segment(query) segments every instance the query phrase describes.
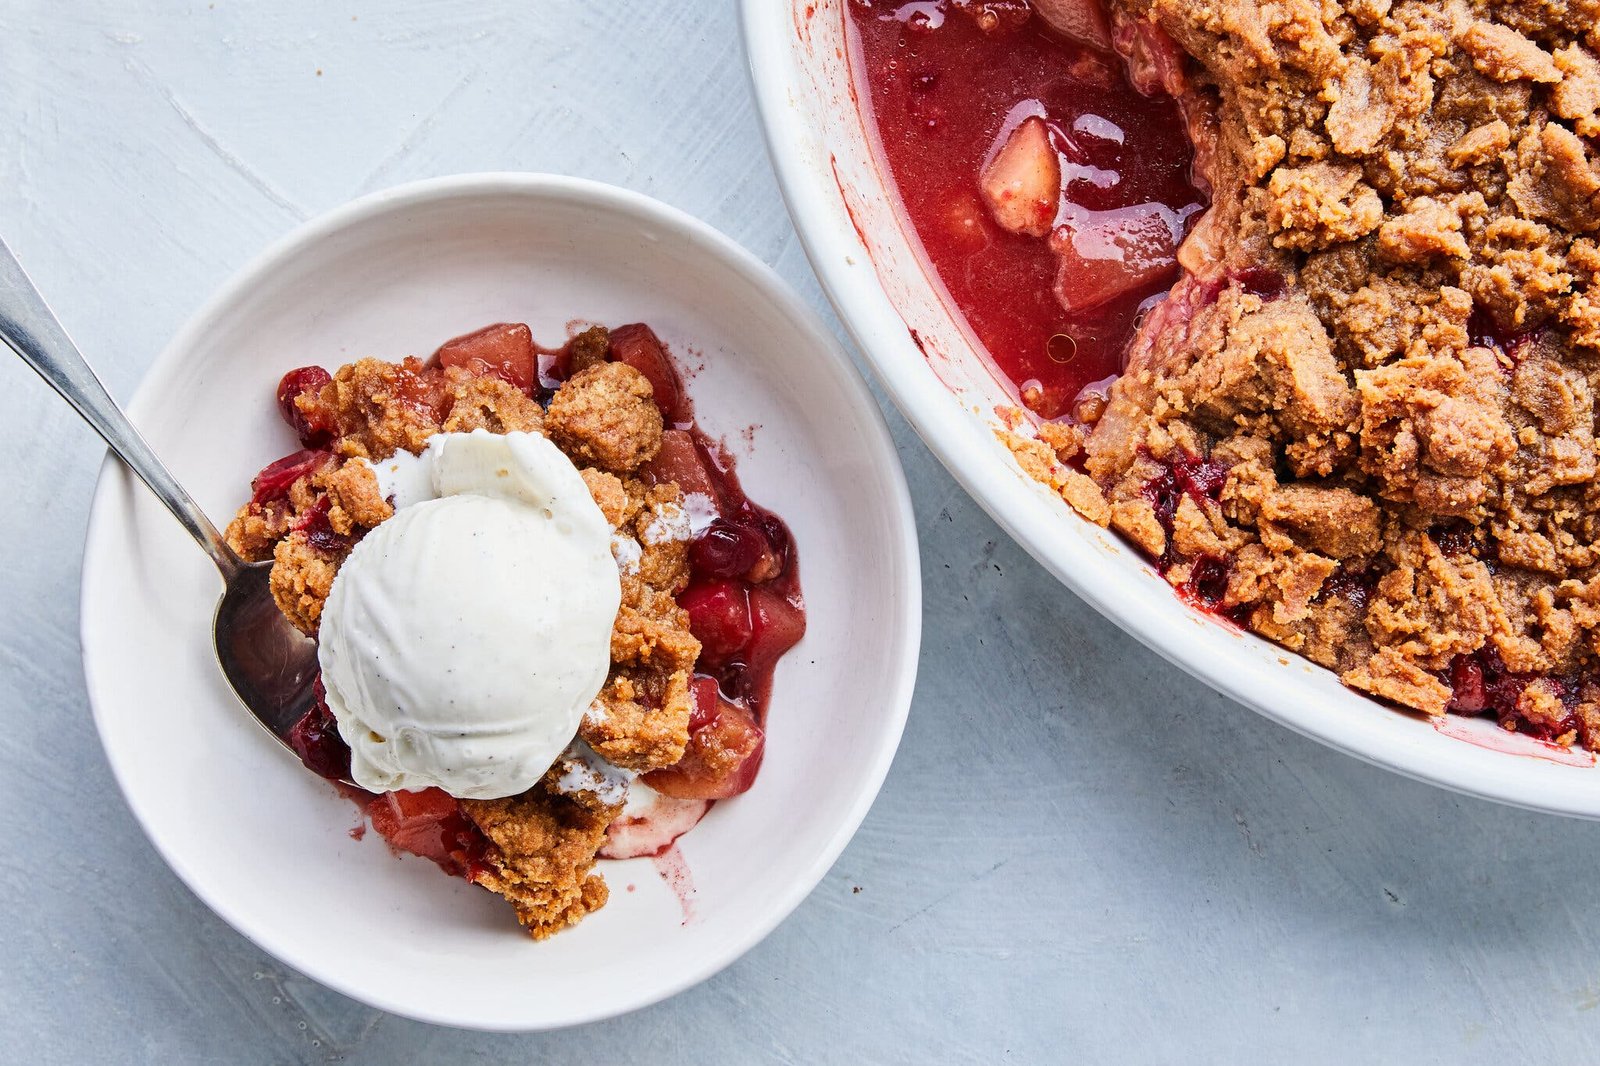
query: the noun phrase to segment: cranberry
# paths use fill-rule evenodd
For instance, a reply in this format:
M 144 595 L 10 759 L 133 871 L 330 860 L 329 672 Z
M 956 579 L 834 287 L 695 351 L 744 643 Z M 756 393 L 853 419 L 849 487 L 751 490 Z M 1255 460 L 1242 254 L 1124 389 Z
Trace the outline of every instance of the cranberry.
M 1143 495 L 1150 502 L 1169 539 L 1172 533 L 1174 517 L 1184 494 L 1196 500 L 1218 500 L 1230 467 L 1194 456 L 1180 450 L 1176 450 L 1158 461 L 1164 469 L 1143 486 Z
M 552 352 L 537 352 L 536 364 L 537 388 L 533 395 L 542 407 L 547 407 L 556 392 L 569 376 L 564 351 Z
M 325 423 L 322 412 L 309 414 L 301 409 L 295 401 L 304 393 L 317 394 L 332 381 L 332 376 L 323 367 L 311 365 L 291 370 L 282 377 L 277 389 L 277 401 L 281 416 L 307 448 L 327 443 L 333 434 L 333 427 Z
M 1467 327 L 1470 344 L 1476 347 L 1486 347 L 1499 352 L 1515 366 L 1528 346 L 1538 340 L 1544 330 L 1543 326 L 1520 331 L 1503 326 L 1492 312 L 1476 304 L 1469 317 Z
M 767 549 L 767 540 L 763 534 L 744 526 L 717 519 L 690 545 L 689 560 L 695 575 L 730 579 L 744 576 L 761 561 Z
M 349 779 L 351 771 L 351 751 L 337 730 L 337 723 L 326 702 L 323 684 L 319 674 L 314 683 L 315 701 L 312 708 L 290 729 L 287 740 L 306 767 L 325 779 L 336 781 Z
M 1339 569 L 1325 581 L 1315 600 L 1319 604 L 1333 598 L 1344 599 L 1358 612 L 1364 614 L 1376 589 L 1381 573 L 1377 568 L 1370 566 L 1360 571 L 1352 571 L 1342 564 Z
M 252 482 L 252 503 L 260 504 L 286 497 L 293 484 L 301 478 L 315 473 L 330 459 L 330 453 L 321 450 L 307 449 L 291 454 L 273 462 L 261 470 Z
M 723 661 L 743 650 L 750 642 L 753 630 L 750 601 L 746 586 L 742 582 L 714 580 L 693 583 L 679 596 L 679 603 L 688 614 L 691 632 L 702 643 L 702 656 L 712 662 Z
M 1176 514 L 1185 495 L 1198 503 L 1217 502 L 1227 479 L 1229 467 L 1179 450 L 1175 450 L 1157 461 L 1163 469 L 1145 483 L 1141 492 L 1151 505 L 1167 539 L 1166 551 L 1155 562 L 1158 572 L 1166 576 L 1181 560 L 1173 544 Z M 1249 612 L 1244 605 L 1229 607 L 1224 604 L 1233 563 L 1230 559 L 1206 556 L 1190 560 L 1189 578 L 1176 588 L 1180 596 L 1195 606 L 1240 624 L 1246 624 Z M 1155 458 L 1144 452 L 1146 458 Z
M 1553 740 L 1576 731 L 1587 741 L 1587 729 L 1575 711 L 1580 692 L 1593 684 L 1594 678 L 1581 675 L 1551 677 L 1510 671 L 1496 649 L 1485 647 L 1470 655 L 1456 657 L 1440 677 L 1452 687 L 1452 698 L 1446 709 L 1451 713 L 1466 715 L 1490 715 L 1503 727 L 1544 740 Z M 1527 717 L 1520 705 L 1527 690 L 1536 683 L 1553 689 L 1564 708 L 1564 713 L 1553 723 L 1545 717 L 1537 720 Z
M 1287 289 L 1286 280 L 1282 274 L 1274 269 L 1262 267 L 1249 267 L 1240 270 L 1233 275 L 1245 292 L 1257 296 L 1265 302 L 1270 302 L 1283 296 Z
M 775 515 L 763 514 L 760 519 L 760 524 L 771 551 L 786 565 L 791 541 L 791 536 L 785 523 Z
M 1469 523 L 1462 521 L 1456 521 L 1437 527 L 1430 532 L 1441 551 L 1448 555 L 1472 555 L 1476 541 L 1476 529 Z
M 1222 464 L 1201 460 L 1183 453 L 1174 464 L 1174 471 L 1181 485 L 1187 493 L 1215 500 L 1226 482 L 1229 468 Z
M 1189 585 L 1202 604 L 1208 607 L 1216 607 L 1224 600 L 1227 590 L 1230 565 L 1224 560 L 1211 557 L 1203 557 L 1193 564 Z
M 1477 347 L 1502 348 L 1501 337 L 1502 331 L 1492 314 L 1480 305 L 1475 305 L 1469 316 L 1467 329 L 1470 344 Z
M 331 554 L 340 554 L 349 550 L 352 545 L 352 537 L 335 532 L 328 517 L 331 503 L 327 496 L 322 496 L 298 520 L 292 529 L 305 533 L 309 543 L 318 550 Z
M 1170 534 L 1174 516 L 1181 500 L 1181 490 L 1172 471 L 1168 469 L 1145 483 L 1141 490 L 1142 495 L 1149 501 L 1162 527 Z

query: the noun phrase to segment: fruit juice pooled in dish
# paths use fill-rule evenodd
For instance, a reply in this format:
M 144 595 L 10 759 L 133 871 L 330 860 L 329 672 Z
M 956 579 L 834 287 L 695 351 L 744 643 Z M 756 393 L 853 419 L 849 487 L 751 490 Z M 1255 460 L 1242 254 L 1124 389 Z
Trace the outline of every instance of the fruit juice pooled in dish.
M 1176 104 L 1160 92 L 1147 96 L 1131 90 L 1095 7 L 1072 38 L 1053 29 L 1018 2 L 851 0 L 848 6 L 858 76 L 870 102 L 881 152 L 928 260 L 966 321 L 1028 408 L 1047 419 L 1071 413 L 1076 401 L 1101 402 L 1106 379 L 1116 374 L 1142 308 L 1165 293 L 1177 275 L 1176 251 L 1203 199 L 1190 182 L 1191 151 Z
M 272 560 L 271 587 L 278 606 L 299 629 L 319 639 L 318 701 L 288 738 L 309 770 L 343 785 L 386 842 L 505 896 L 534 937 L 550 936 L 603 905 L 609 892 L 595 860 L 658 854 L 697 824 L 713 803 L 751 789 L 760 770 L 775 666 L 806 629 L 795 545 L 785 524 L 742 492 L 730 458 L 698 428 L 690 399 L 665 347 L 648 326 L 592 327 L 557 349 L 539 349 L 525 324 L 497 324 L 446 343 L 430 359 L 360 360 L 331 373 L 311 365 L 287 373 L 278 387 L 278 407 L 304 447 L 262 470 L 226 537 L 247 561 Z

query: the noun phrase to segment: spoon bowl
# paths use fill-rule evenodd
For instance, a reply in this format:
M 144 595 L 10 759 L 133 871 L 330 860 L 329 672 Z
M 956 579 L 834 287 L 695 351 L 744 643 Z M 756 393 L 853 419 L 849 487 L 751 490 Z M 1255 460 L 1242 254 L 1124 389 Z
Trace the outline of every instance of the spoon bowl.
M 113 399 L 48 306 L 8 246 L 0 240 L 0 339 L 48 382 L 100 434 L 114 453 L 143 481 L 213 560 L 226 583 L 213 620 L 213 643 L 218 664 L 236 695 L 259 724 L 292 753 L 289 731 L 312 707 L 318 668 L 316 642 L 297 631 L 277 607 L 270 589 L 271 562 L 246 563 L 239 559 L 201 509 L 168 470 Z
M 276 738 L 292 750 L 288 732 L 312 709 L 318 666 L 316 642 L 291 625 L 276 604 L 270 588 L 271 561 L 242 564 L 226 586 L 215 613 L 213 625 L 214 648 L 222 672 L 249 712 Z

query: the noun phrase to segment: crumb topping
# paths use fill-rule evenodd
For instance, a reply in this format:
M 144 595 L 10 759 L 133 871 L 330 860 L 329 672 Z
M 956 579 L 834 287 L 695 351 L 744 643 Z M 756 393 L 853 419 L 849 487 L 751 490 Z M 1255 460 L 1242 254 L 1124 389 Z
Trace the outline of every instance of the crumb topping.
M 603 906 L 609 897 L 606 882 L 593 869 L 599 849 L 604 844 L 606 828 L 622 809 L 622 804 L 584 803 L 543 783 L 518 796 L 500 800 L 461 800 L 461 809 L 492 845 L 488 867 L 475 873 L 472 880 L 505 897 L 514 907 L 520 922 L 535 939 L 544 939 L 566 928 Z
M 1600 3 L 1530 0 L 1116 0 L 1116 39 L 1173 44 L 1190 58 L 1168 87 L 1178 89 L 1212 205 L 1178 252 L 1186 275 L 1143 322 L 1103 411 L 1093 423 L 1001 434 L 1024 468 L 1090 521 L 1117 529 L 1157 560 L 1164 575 L 1203 603 L 1337 672 L 1348 685 L 1425 713 L 1497 711 L 1507 726 L 1600 748 L 1600 481 L 1596 480 L 1595 395 L 1600 385 Z

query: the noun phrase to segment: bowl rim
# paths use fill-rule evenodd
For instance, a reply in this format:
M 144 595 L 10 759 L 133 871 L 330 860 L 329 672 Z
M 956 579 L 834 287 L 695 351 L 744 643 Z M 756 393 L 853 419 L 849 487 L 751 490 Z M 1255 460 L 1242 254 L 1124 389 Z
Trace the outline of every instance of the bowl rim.
M 1600 777 L 1579 782 L 1574 773 L 1600 772 L 1600 765 L 1579 769 L 1491 752 L 1429 730 L 1430 737 L 1401 738 L 1371 715 L 1348 714 L 1284 669 L 1271 669 L 1242 655 L 1216 656 L 1194 637 L 1194 615 L 1169 593 L 1170 610 L 1139 599 L 1081 539 L 1059 536 L 1062 513 L 1047 506 L 1034 485 L 994 455 L 991 426 L 962 404 L 937 376 L 878 279 L 874 257 L 841 202 L 842 193 L 832 173 L 812 163 L 809 152 L 827 160 L 829 151 L 797 102 L 815 96 L 800 50 L 803 26 L 815 18 L 835 17 L 845 0 L 740 0 L 740 26 L 758 113 L 778 183 L 802 245 L 827 297 L 888 395 L 926 445 L 965 490 L 1009 536 L 1077 596 L 1151 650 L 1214 689 L 1294 731 L 1368 763 L 1451 791 L 1547 813 L 1600 820 Z M 1308 663 L 1292 653 L 1281 652 L 1297 665 Z
M 315 959 L 282 944 L 270 928 L 225 898 L 202 888 L 188 862 L 169 848 L 152 817 L 130 791 L 119 757 L 105 739 L 101 709 L 111 703 L 102 671 L 97 673 L 89 626 L 92 591 L 101 584 L 105 553 L 95 551 L 110 520 L 112 493 L 133 476 L 108 452 L 97 477 L 86 531 L 79 597 L 79 634 L 87 692 L 98 737 L 122 796 L 148 840 L 187 888 L 237 932 L 282 963 L 340 993 L 381 1010 L 431 1024 L 499 1032 L 549 1031 L 612 1018 L 659 1003 L 715 975 L 762 941 L 803 902 L 829 872 L 876 800 L 902 739 L 912 700 L 920 654 L 922 623 L 921 563 L 917 527 L 904 471 L 886 421 L 863 376 L 825 320 L 769 264 L 707 222 L 647 195 L 591 179 L 536 172 L 493 171 L 448 175 L 406 183 L 369 193 L 300 223 L 248 260 L 191 314 L 146 371 L 126 409 L 137 425 L 163 382 L 189 363 L 181 354 L 193 350 L 210 325 L 260 282 L 304 249 L 365 221 L 425 204 L 499 196 L 566 200 L 602 212 L 622 214 L 688 238 L 698 253 L 723 260 L 730 269 L 746 277 L 825 357 L 825 365 L 862 416 L 868 457 L 882 473 L 894 526 L 890 579 L 898 591 L 886 622 L 893 632 L 893 657 L 879 666 L 888 673 L 888 693 L 878 756 L 858 784 L 852 803 L 803 875 L 770 899 L 762 917 L 695 966 L 678 972 L 655 988 L 550 1022 L 487 1022 L 448 1011 L 430 1012 L 320 973 Z

